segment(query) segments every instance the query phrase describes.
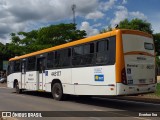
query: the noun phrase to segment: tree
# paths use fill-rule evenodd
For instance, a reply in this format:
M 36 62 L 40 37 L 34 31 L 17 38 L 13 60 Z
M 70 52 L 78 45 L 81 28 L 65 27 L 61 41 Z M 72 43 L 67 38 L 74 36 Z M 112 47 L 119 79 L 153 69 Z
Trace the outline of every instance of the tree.
M 112 30 L 111 26 L 108 26 L 107 29 L 103 28 L 103 29 L 98 32 L 100 33 L 104 33 Z
M 86 32 L 84 31 L 76 30 L 75 24 L 61 24 L 57 25 L 52 25 L 48 27 L 41 28 L 38 32 L 38 40 L 37 42 L 41 44 L 45 44 L 52 45 L 52 46 L 59 45 L 64 43 L 69 42 L 83 38 L 86 36 Z
M 51 26 L 41 28 L 37 30 L 33 30 L 29 32 L 20 32 L 16 34 L 17 33 L 13 33 L 11 34 L 11 38 L 12 42 L 9 45 L 9 49 L 15 53 L 15 55 L 20 55 L 32 52 L 43 49 L 51 47 L 69 42 L 81 39 L 85 37 L 86 36 L 86 32 L 83 30 L 77 30 L 75 24 L 61 24 L 57 25 L 49 25 Z
M 153 36 L 155 44 L 155 48 L 157 56 L 160 56 L 160 33 L 155 33 L 157 34 L 153 34 Z
M 127 29 L 138 30 L 149 33 L 150 34 L 154 33 L 153 32 L 151 25 L 151 24 L 144 20 L 143 20 L 136 18 L 137 19 L 133 19 L 130 21 L 127 19 L 124 20 L 120 22 L 118 28 L 123 29 Z
M 8 50 L 8 44 L 5 45 L 0 42 L 0 57 L 1 55 L 0 64 L 0 69 L 1 71 L 3 67 L 2 64 L 3 66 L 2 62 L 9 59 L 9 58 L 13 57 L 12 54 L 13 53 Z
M 119 23 L 118 28 L 121 29 L 127 29 L 138 30 L 149 33 L 150 34 L 154 33 L 153 32 L 151 25 L 151 24 L 144 20 L 143 20 L 136 18 L 134 19 L 133 19 L 130 21 L 127 19 L 124 20 Z M 112 29 L 109 24 L 109 27 L 106 29 L 101 30 L 100 33 L 107 32 L 107 31 L 111 31 Z

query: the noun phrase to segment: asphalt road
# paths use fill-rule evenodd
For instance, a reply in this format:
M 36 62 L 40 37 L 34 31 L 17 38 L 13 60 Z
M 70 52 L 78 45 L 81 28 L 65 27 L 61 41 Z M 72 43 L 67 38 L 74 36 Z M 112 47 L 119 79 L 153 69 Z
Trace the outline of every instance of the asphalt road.
M 116 99 L 104 98 L 100 98 L 96 97 L 85 99 L 87 98 L 82 98 L 75 96 L 70 96 L 68 100 L 66 101 L 57 101 L 53 99 L 51 94 L 49 93 L 37 92 L 31 92 L 27 91 L 22 94 L 16 94 L 13 89 L 6 88 L 2 87 L 0 87 L 0 111 L 17 111 L 22 112 L 27 111 L 32 112 L 34 111 L 42 113 L 42 116 L 47 115 L 53 117 L 47 117 L 37 118 L 37 120 L 44 120 L 49 119 L 54 120 L 52 119 L 59 120 L 69 120 L 67 119 L 74 120 L 104 120 L 108 119 L 117 120 L 123 119 L 121 120 L 128 120 L 128 118 L 131 120 L 158 120 L 160 117 L 160 104 L 145 103 L 141 102 L 129 101 Z M 139 113 L 145 114 L 158 113 L 158 117 L 147 117 L 139 116 L 138 117 Z M 14 118 L 14 120 L 25 120 L 29 118 L 27 118 Z M 31 118 L 33 119 L 35 120 L 35 118 Z M 41 112 L 44 111 L 46 112 Z M 63 117 L 58 117 L 61 116 Z

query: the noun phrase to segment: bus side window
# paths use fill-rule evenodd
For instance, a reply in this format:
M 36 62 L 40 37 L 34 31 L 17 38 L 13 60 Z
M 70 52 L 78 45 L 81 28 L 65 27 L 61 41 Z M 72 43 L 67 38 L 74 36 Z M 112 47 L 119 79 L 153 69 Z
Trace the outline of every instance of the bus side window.
M 72 48 L 72 55 L 73 53 L 72 60 L 72 65 L 75 66 L 82 65 L 83 63 L 83 45 L 79 45 L 81 46 L 76 46 Z
M 90 43 L 85 45 L 84 46 L 84 53 L 83 60 L 83 64 L 88 65 L 92 65 L 94 62 L 94 43 Z
M 44 71 L 46 66 L 45 63 L 46 58 L 44 57 L 39 57 L 41 58 L 37 58 L 37 71 L 39 71 L 39 73 L 45 72 Z
M 61 65 L 59 66 L 64 67 L 70 66 L 71 62 L 71 48 L 65 48 L 67 49 L 60 50 L 60 63 Z
M 50 68 L 48 69 L 53 68 L 54 64 L 54 52 L 51 52 L 47 54 L 47 68 Z
M 72 51 L 73 49 L 73 56 L 83 55 L 83 46 L 82 45 L 80 46 L 73 47 Z
M 11 66 L 12 68 L 11 63 L 9 63 L 7 69 L 7 75 L 10 75 L 12 72 Z
M 9 64 L 7 70 L 7 75 L 9 75 L 13 73 L 14 71 L 13 70 L 13 66 L 14 62 L 9 62 Z
M 55 55 L 54 59 L 55 57 L 54 63 L 54 67 L 60 67 L 60 51 L 55 51 Z
M 36 57 L 35 56 L 33 57 L 28 58 L 27 65 L 27 70 L 30 71 L 35 70 L 36 61 Z
M 14 72 L 20 72 L 21 71 L 20 68 L 21 68 L 20 65 L 20 61 L 14 61 Z
M 8 65 L 7 70 L 7 75 L 11 74 L 10 73 L 10 65 Z
M 109 44 L 108 40 L 100 40 L 102 41 L 98 41 L 96 44 L 96 53 L 97 51 L 96 56 L 96 64 L 103 64 L 107 63 L 108 59 L 108 52 Z

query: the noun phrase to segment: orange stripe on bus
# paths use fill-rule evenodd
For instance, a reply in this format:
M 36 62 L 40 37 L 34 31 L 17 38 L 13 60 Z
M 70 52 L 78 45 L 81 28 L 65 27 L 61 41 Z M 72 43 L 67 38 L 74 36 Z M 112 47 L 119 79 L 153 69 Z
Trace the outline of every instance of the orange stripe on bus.
M 142 36 L 146 37 L 153 38 L 153 36 L 147 33 L 141 31 L 133 30 L 123 29 L 122 32 L 122 34 L 133 34 Z
M 140 51 L 133 51 L 131 52 L 127 52 L 123 54 L 126 55 L 144 55 L 154 57 L 156 56 L 149 53 Z
M 121 79 L 121 72 L 124 67 L 125 67 L 124 60 L 123 48 L 122 35 L 122 31 L 121 30 L 117 30 L 116 43 L 116 83 L 123 81 Z

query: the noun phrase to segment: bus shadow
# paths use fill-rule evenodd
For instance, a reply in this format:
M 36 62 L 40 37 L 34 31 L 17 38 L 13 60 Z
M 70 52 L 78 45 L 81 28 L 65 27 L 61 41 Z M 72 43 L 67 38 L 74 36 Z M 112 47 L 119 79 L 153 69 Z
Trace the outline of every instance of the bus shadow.
M 90 105 L 92 105 L 100 107 L 104 107 L 108 108 L 115 109 L 130 111 L 138 111 L 136 112 L 141 111 L 160 111 L 160 105 L 156 104 L 157 105 L 148 103 L 140 102 L 132 101 L 122 100 L 115 97 L 91 97 L 93 98 L 80 99 L 76 98 L 75 100 L 71 99 L 70 101 L 74 102 L 79 103 Z
M 53 99 L 52 94 L 49 92 L 45 92 L 31 91 L 22 91 L 24 92 L 20 94 L 31 96 L 40 97 Z M 14 92 L 12 93 L 16 94 L 18 93 Z
M 95 106 L 108 108 L 115 109 L 130 111 L 159 111 L 160 113 L 160 103 L 159 105 L 157 104 L 148 103 L 132 101 L 122 100 L 115 97 L 94 97 L 82 96 L 78 96 L 68 95 L 67 99 L 64 100 L 66 101 L 59 101 L 62 102 L 69 102 L 78 103 L 82 104 L 91 105 Z M 34 91 L 36 92 L 30 91 L 24 91 L 23 94 L 26 95 L 40 97 L 46 98 L 53 99 L 52 94 L 49 92 L 38 92 Z

